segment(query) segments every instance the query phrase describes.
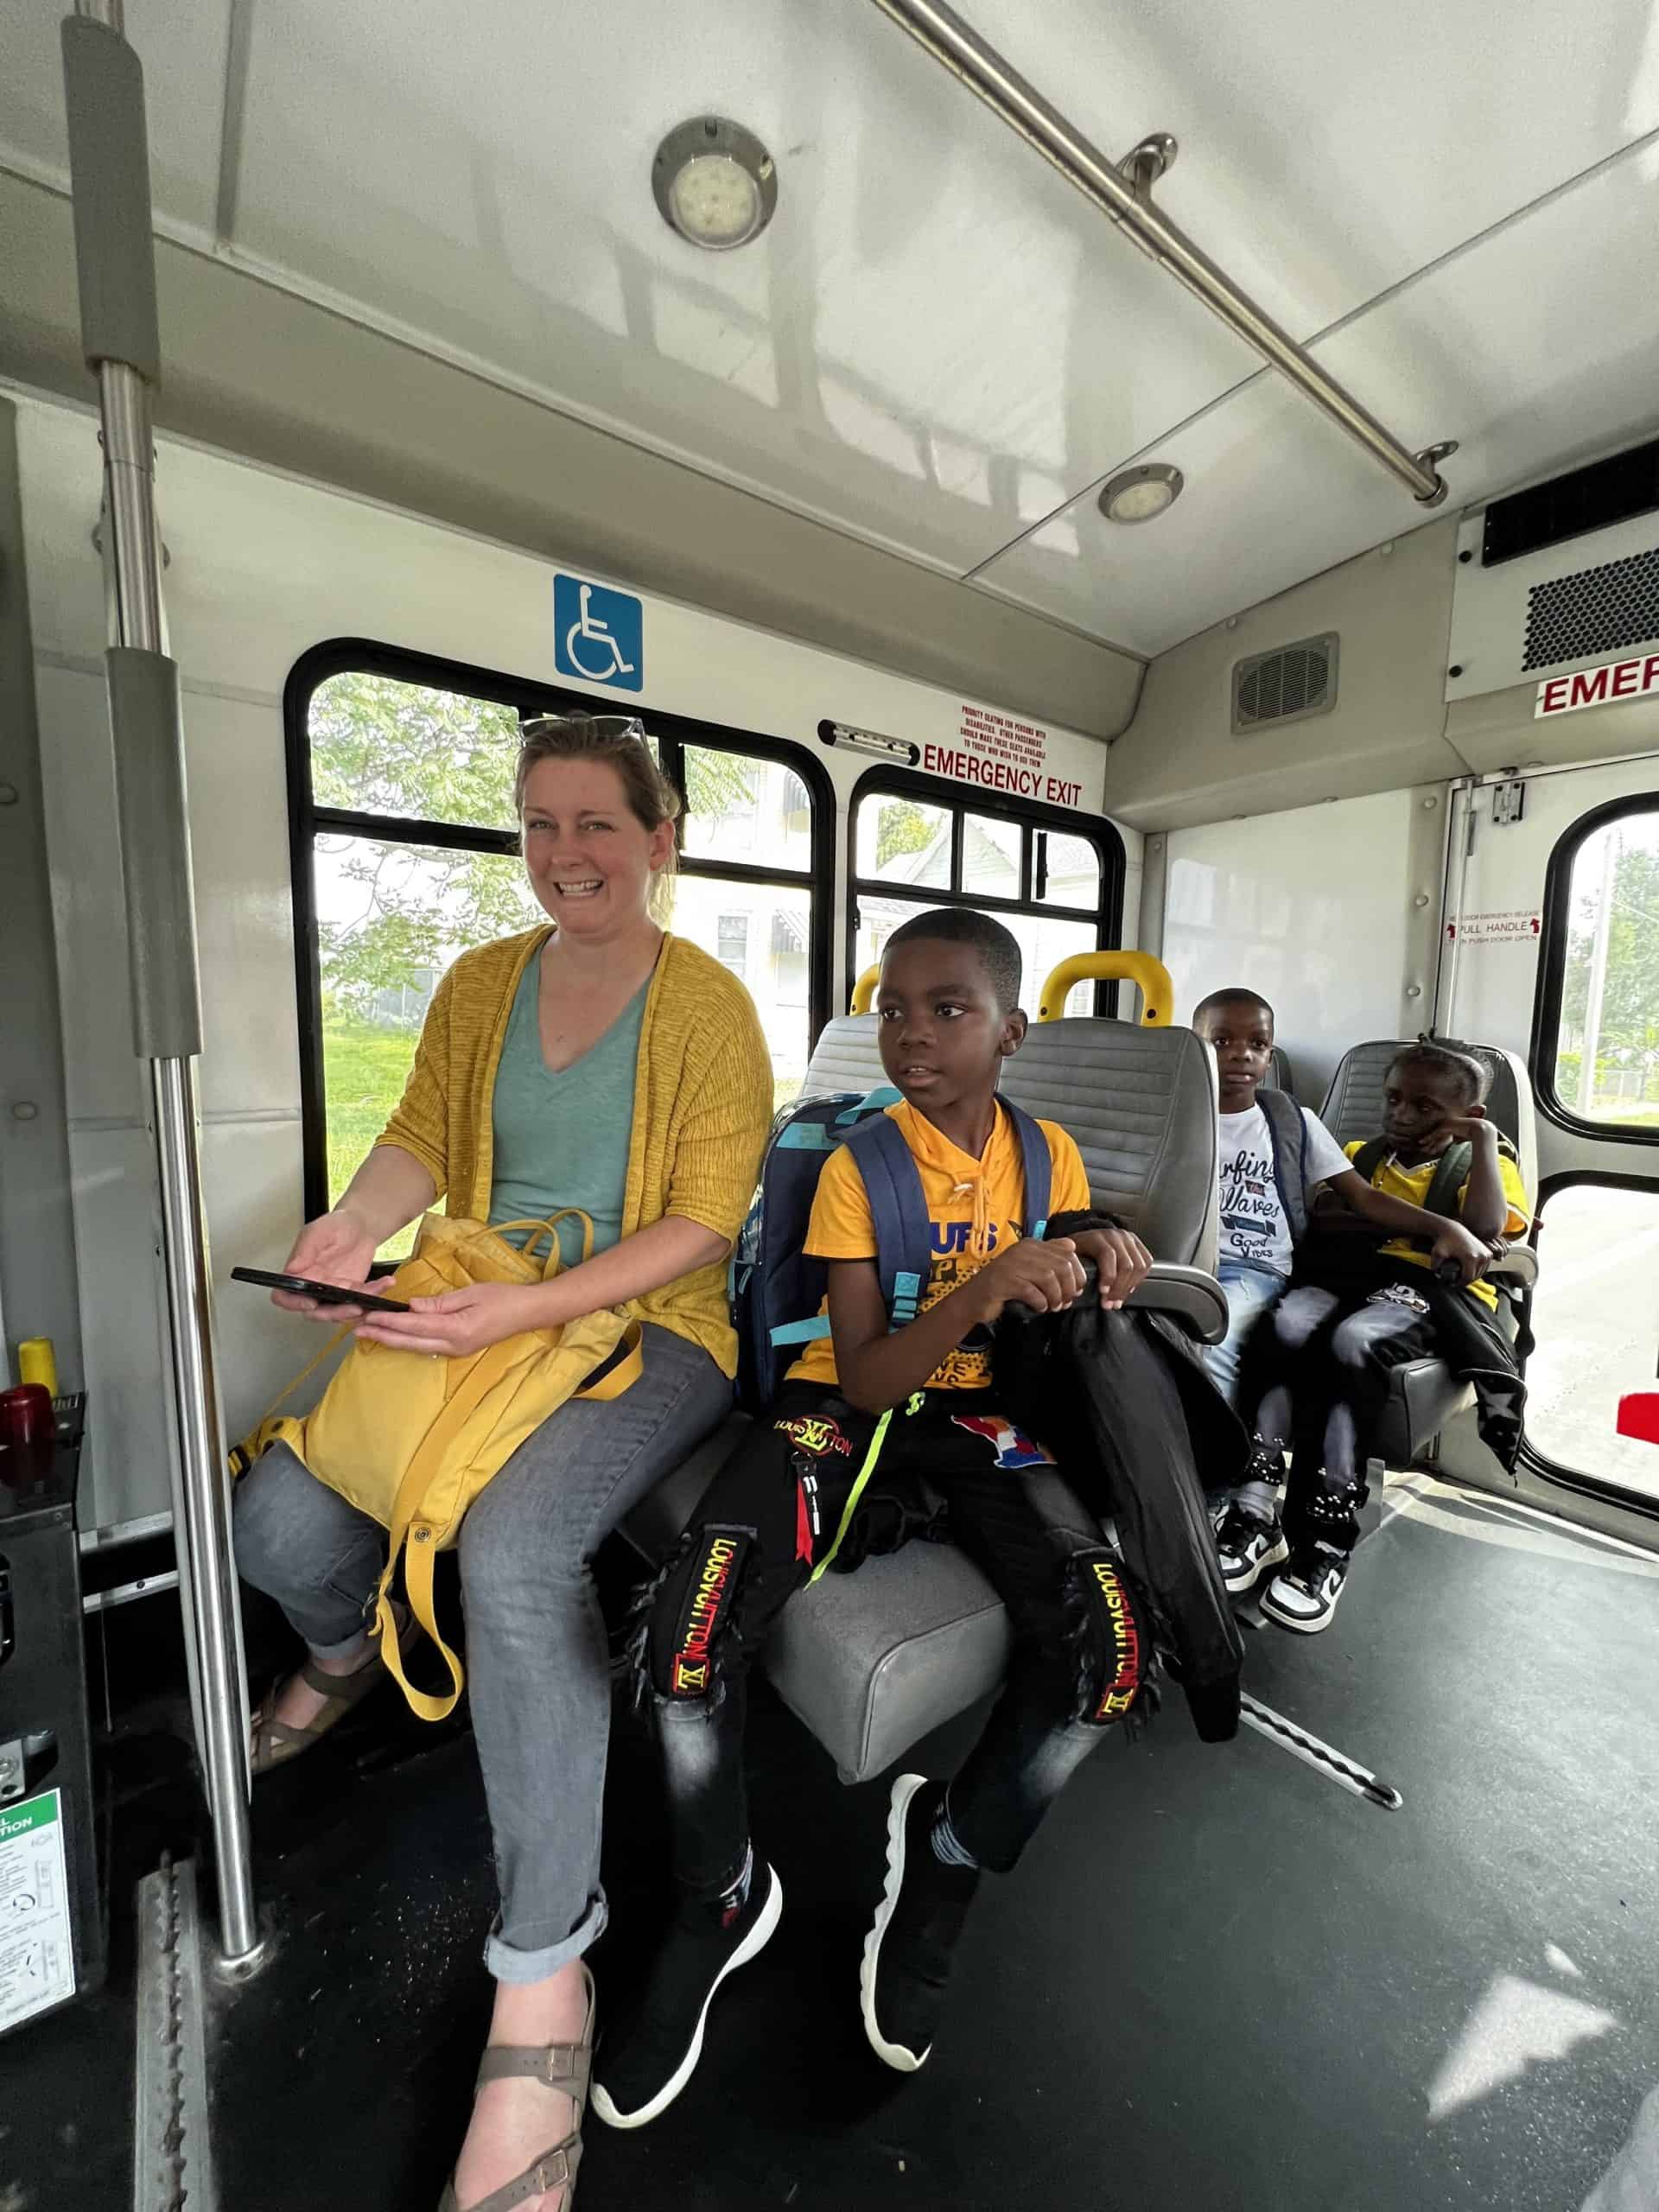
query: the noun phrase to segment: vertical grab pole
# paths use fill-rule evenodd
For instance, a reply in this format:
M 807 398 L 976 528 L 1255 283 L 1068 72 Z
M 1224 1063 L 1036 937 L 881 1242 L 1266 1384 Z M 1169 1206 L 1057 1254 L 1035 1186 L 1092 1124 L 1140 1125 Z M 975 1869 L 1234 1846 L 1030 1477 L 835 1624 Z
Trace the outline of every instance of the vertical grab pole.
M 199 1742 L 215 1848 L 221 1954 L 227 1963 L 248 1962 L 260 1948 L 251 1878 L 247 1704 L 214 1341 L 200 1155 L 196 1062 L 203 1041 L 177 668 L 164 652 L 153 476 L 151 397 L 161 376 L 142 67 L 124 35 L 121 0 L 78 0 L 62 35 L 84 354 L 98 381 L 116 601 L 116 640 L 105 657 L 130 950 L 135 1050 L 150 1066 L 172 1370 L 174 1520 L 188 1642 L 193 1656 Z

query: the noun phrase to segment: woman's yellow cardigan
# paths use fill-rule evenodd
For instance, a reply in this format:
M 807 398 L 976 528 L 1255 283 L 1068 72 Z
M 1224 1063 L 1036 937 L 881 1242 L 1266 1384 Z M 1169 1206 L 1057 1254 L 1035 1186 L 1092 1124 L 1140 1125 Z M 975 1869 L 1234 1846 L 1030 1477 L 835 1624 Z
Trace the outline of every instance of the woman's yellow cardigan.
M 756 1011 L 746 989 L 728 970 L 688 940 L 666 936 L 649 987 L 639 1052 L 621 1233 L 626 1237 L 671 1214 L 698 1223 L 728 1241 L 734 1238 L 753 1195 L 773 1109 L 772 1070 Z M 407 1151 L 428 1170 L 450 1214 L 481 1220 L 488 1218 L 493 1179 L 493 1090 L 515 993 L 528 963 L 552 933 L 544 926 L 468 950 L 441 978 L 425 1019 L 414 1065 L 398 1107 L 377 1142 Z M 735 1373 L 736 1340 L 730 1324 L 724 1261 L 697 1270 L 633 1300 L 633 1312 L 706 1348 L 728 1376 Z

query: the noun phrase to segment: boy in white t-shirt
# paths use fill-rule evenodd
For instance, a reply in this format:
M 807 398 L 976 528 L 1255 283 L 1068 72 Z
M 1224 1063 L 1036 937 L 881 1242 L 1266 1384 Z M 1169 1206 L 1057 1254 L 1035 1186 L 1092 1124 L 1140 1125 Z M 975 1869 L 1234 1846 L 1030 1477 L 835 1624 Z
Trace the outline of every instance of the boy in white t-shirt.
M 1274 1009 L 1257 994 L 1242 986 L 1211 992 L 1194 1010 L 1191 1027 L 1216 1052 L 1219 1084 L 1220 1232 L 1217 1274 L 1229 1299 L 1230 1327 L 1223 1344 L 1205 1349 L 1205 1360 L 1217 1387 L 1235 1403 L 1243 1345 L 1260 1319 L 1287 1291 L 1294 1255 L 1318 1190 L 1327 1185 L 1364 1219 L 1427 1243 L 1435 1260 L 1455 1259 L 1471 1282 L 1490 1259 L 1490 1250 L 1459 1224 L 1376 1189 L 1361 1175 L 1321 1122 L 1286 1094 L 1264 1086 L 1274 1042 Z M 1264 1571 L 1288 1555 L 1277 1516 L 1278 1491 L 1284 1471 L 1282 1452 L 1258 1440 L 1244 1485 L 1217 1503 L 1217 1539 L 1224 1583 L 1235 1593 L 1249 1591 Z

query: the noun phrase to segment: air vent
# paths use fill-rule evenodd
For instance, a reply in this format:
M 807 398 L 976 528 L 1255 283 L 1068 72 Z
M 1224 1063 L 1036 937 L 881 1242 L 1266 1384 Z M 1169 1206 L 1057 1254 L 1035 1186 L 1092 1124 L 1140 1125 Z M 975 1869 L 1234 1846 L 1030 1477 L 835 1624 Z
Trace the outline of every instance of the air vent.
M 1336 703 L 1338 637 L 1332 633 L 1299 641 L 1268 653 L 1249 657 L 1236 664 L 1232 674 L 1232 734 L 1241 734 L 1328 712 Z
M 1659 440 L 1655 440 L 1491 503 L 1484 512 L 1481 565 L 1491 567 L 1659 509 Z
M 1529 594 L 1522 670 L 1529 671 L 1659 639 L 1659 547 L 1627 558 L 1587 569 L 1533 586 Z

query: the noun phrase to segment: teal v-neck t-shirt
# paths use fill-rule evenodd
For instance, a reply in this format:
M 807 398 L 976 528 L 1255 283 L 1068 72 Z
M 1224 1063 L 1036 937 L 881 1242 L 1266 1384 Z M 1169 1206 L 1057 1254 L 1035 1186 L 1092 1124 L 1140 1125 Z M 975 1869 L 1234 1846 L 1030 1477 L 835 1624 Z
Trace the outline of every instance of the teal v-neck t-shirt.
M 543 1055 L 538 1016 L 540 958 L 531 959 L 519 982 L 499 1063 L 493 1096 L 493 1167 L 489 1218 L 492 1224 L 546 1217 L 563 1207 L 575 1207 L 592 1217 L 595 1253 L 620 1242 L 632 1123 L 637 1064 L 649 982 L 642 987 L 615 1021 L 582 1056 L 564 1071 L 550 1071 Z M 567 1267 L 582 1261 L 582 1225 L 569 1220 L 558 1225 L 561 1250 Z

